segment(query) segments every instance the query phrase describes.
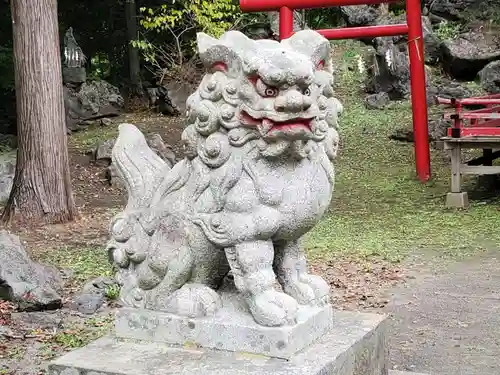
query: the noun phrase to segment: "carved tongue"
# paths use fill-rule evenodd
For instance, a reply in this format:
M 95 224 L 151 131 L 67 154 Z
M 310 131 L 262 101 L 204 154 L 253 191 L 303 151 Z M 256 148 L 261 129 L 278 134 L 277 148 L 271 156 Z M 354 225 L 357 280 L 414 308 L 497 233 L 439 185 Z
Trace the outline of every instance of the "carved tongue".
M 268 119 L 263 119 L 262 122 L 262 130 L 263 134 L 267 134 L 272 128 L 275 125 L 274 122 Z

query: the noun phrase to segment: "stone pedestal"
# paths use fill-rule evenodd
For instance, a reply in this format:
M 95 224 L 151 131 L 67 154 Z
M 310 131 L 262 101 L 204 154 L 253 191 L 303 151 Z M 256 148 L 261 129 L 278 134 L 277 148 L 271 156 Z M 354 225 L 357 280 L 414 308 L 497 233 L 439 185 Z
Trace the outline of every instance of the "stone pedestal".
M 236 352 L 245 352 L 286 359 L 290 358 L 296 353 L 308 347 L 332 329 L 334 320 L 332 306 L 328 305 L 322 307 L 302 306 L 298 312 L 297 323 L 291 326 L 275 327 L 265 327 L 256 323 L 241 296 L 229 288 L 224 288 L 220 291 L 222 306 L 213 316 L 193 319 L 176 315 L 148 310 L 142 310 L 130 308 L 123 309 L 117 313 L 115 335 L 120 338 L 142 340 L 177 345 L 194 345 L 206 348 Z
M 49 364 L 49 375 L 192 375 L 234 375 L 238 374 L 259 375 L 318 375 L 322 374 L 341 375 L 388 375 L 388 368 L 386 346 L 386 328 L 385 317 L 379 315 L 345 312 L 334 312 L 334 321 L 331 329 L 310 346 L 292 356 L 288 360 L 243 352 L 233 352 L 196 347 L 191 343 L 179 346 L 156 342 L 125 339 L 114 336 L 105 337 L 83 348 L 69 353 Z M 118 325 L 122 324 L 118 317 Z

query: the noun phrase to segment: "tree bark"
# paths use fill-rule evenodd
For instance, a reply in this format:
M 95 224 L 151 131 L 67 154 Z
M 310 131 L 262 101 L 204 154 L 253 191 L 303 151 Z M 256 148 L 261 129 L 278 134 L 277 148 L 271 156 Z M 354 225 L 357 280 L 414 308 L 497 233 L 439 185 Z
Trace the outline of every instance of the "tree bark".
M 129 66 L 131 89 L 132 96 L 142 96 L 143 94 L 140 70 L 140 57 L 138 48 L 134 47 L 132 43 L 137 37 L 137 12 L 135 0 L 125 0 L 125 13 L 127 32 Z
M 12 191 L 2 216 L 3 221 L 9 221 L 15 215 L 21 219 L 36 220 L 53 223 L 60 223 L 73 220 L 77 212 L 72 192 L 66 131 L 57 11 L 57 0 L 11 0 L 13 31 L 18 136 L 18 145 L 16 171 Z

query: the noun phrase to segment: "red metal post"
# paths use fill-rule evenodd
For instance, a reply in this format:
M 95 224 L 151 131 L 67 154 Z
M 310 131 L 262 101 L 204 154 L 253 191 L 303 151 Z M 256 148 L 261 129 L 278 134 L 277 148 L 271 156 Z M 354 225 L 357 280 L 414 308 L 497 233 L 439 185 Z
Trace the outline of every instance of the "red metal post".
M 420 0 L 406 0 L 406 7 L 408 30 L 408 34 L 411 86 L 411 97 L 413 117 L 413 125 L 415 145 L 415 149 L 416 169 L 418 178 L 423 182 L 427 181 L 431 178 L 430 165 L 430 154 L 428 138 L 428 120 L 426 90 L 422 25 L 421 8 Z
M 279 15 L 280 13 L 279 20 L 279 34 L 280 40 L 282 40 L 290 37 L 293 33 L 293 10 L 286 6 L 284 6 L 280 8 Z

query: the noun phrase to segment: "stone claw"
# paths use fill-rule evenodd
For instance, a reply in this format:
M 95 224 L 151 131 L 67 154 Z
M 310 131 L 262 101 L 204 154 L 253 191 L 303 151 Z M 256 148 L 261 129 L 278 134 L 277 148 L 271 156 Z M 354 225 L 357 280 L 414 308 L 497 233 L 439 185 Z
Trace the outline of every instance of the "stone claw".
M 289 283 L 284 287 L 286 293 L 296 299 L 299 304 L 304 305 L 309 305 L 322 306 L 329 303 L 329 294 L 330 288 L 324 279 L 318 276 L 309 274 L 302 274 L 297 281 Z
M 249 298 L 248 303 L 252 314 L 256 322 L 265 326 L 273 326 L 292 325 L 296 323 L 296 316 L 298 308 L 298 304 L 293 298 L 286 294 L 273 290 L 269 290 Z

